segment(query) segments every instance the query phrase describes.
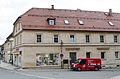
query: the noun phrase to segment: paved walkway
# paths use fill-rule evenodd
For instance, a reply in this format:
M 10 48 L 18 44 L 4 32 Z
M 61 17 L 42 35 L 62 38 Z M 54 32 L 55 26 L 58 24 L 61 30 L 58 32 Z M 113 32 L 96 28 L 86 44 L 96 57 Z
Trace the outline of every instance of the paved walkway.
M 120 79 L 120 75 L 118 76 L 113 77 L 110 79 Z
M 1 60 L 0 61 L 0 68 L 8 69 L 9 70 L 14 70 L 19 68 L 17 67 L 16 67 L 8 63 L 6 63 Z

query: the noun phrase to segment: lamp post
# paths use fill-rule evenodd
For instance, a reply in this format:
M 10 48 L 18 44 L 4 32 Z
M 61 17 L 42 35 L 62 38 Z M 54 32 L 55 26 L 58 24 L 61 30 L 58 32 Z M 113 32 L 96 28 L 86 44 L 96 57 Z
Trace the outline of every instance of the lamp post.
M 63 54 L 62 52 L 63 48 L 62 50 L 63 45 L 63 41 L 61 39 L 61 55 L 60 53 L 61 61 L 61 69 L 63 69 Z

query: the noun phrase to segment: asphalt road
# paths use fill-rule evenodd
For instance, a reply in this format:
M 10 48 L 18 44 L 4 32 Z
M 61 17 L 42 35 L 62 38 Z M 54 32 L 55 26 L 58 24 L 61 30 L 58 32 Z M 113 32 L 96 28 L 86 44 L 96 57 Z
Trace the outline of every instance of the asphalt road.
M 13 71 L 2 69 L 0 67 L 0 79 L 42 79 L 44 78 L 34 77 L 36 76 L 31 76 L 19 73 L 15 71 Z
M 22 71 L 22 73 L 30 74 L 33 75 L 45 77 L 49 79 L 111 79 L 112 77 L 120 75 L 120 69 L 103 69 L 99 71 L 79 71 L 65 70 L 57 69 L 59 70 L 54 69 L 48 70 L 49 69 L 44 69 L 42 70 L 34 70 Z
M 69 70 L 65 69 L 67 70 L 61 69 L 63 70 L 59 69 L 51 69 L 35 70 L 25 70 L 19 71 L 21 70 L 17 71 L 13 71 L 2 69 L 0 69 L 0 79 L 111 79 L 111 77 L 115 76 L 120 75 L 120 69 L 105 69 L 98 71 L 79 71 L 81 72 L 77 71 L 73 71 Z

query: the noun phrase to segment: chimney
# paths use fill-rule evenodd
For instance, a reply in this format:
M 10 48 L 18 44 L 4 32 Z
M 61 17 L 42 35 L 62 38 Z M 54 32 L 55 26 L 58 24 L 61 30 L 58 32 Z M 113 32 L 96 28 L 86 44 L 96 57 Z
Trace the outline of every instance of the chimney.
M 109 16 L 112 16 L 112 9 L 109 9 Z
M 54 9 L 54 5 L 51 5 L 51 9 Z

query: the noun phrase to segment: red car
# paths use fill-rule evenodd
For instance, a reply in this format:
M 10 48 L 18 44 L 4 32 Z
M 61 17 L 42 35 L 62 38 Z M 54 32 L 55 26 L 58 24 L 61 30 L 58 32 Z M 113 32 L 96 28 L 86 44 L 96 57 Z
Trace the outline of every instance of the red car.
M 92 70 L 99 71 L 97 70 L 101 69 L 101 59 L 97 58 L 80 58 L 76 60 L 74 64 L 73 62 L 71 65 L 71 69 L 80 71 L 83 70 Z

